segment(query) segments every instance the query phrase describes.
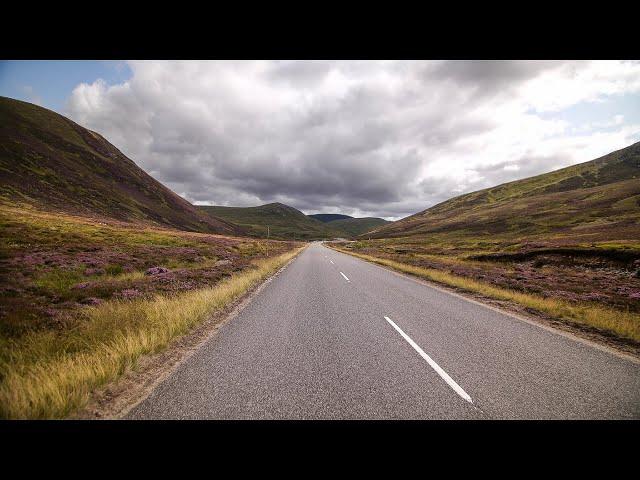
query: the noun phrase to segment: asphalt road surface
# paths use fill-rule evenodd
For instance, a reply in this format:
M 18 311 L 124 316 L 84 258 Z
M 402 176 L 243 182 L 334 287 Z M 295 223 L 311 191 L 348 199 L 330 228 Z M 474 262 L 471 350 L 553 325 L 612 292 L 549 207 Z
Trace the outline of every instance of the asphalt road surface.
M 133 419 L 623 419 L 640 418 L 640 365 L 636 362 L 427 285 L 314 243 L 260 292 L 238 315 L 224 326 L 127 415 Z

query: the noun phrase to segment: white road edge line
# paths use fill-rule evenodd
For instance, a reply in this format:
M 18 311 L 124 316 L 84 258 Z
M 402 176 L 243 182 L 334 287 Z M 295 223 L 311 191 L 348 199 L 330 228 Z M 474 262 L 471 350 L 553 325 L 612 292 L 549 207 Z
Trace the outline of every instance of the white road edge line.
M 473 403 L 471 397 L 428 355 L 406 334 L 388 317 L 384 316 L 385 319 L 420 355 L 445 381 L 457 394 L 469 403 Z
M 347 282 L 350 282 L 349 278 L 342 272 L 339 273 L 344 277 Z
M 331 264 L 335 264 L 334 263 L 331 259 L 330 262 Z

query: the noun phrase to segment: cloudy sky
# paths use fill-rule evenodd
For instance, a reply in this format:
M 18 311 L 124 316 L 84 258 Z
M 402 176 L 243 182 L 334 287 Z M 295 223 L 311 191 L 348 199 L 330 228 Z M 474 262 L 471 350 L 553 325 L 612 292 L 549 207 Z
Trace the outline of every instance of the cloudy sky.
M 86 127 L 99 132 L 153 176 L 193 203 L 248 206 L 280 201 L 309 213 L 332 212 L 397 219 L 421 210 L 456 195 L 585 161 L 640 141 L 640 61 L 432 61 L 199 61 L 177 62 L 127 62 L 0 62 L 0 95 L 27 100 L 58 111 Z

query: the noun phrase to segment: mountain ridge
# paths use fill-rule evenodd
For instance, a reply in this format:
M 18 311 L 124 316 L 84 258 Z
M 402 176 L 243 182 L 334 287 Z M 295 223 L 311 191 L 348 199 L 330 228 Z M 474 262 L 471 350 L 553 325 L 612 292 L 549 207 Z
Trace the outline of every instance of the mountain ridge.
M 640 141 L 629 146 L 592 160 L 528 178 L 517 180 L 452 198 L 417 213 L 370 231 L 371 238 L 406 237 L 435 234 L 465 236 L 500 235 L 509 236 L 561 234 L 577 237 L 605 238 L 603 226 L 620 230 L 631 230 L 624 235 L 629 236 L 634 223 L 640 218 Z
M 99 134 L 83 127 L 56 112 L 25 102 L 0 96 L 0 202 L 27 204 L 42 210 L 152 224 L 193 231 L 224 234 L 243 234 L 242 229 L 223 220 L 202 214 L 190 203 L 153 178 Z
M 322 214 L 314 214 L 308 215 L 308 216 L 320 221 L 324 223 L 328 223 L 337 220 L 341 220 L 345 219 L 354 218 L 354 217 L 348 215 L 340 214 L 324 214 L 320 213 Z
M 338 220 L 334 220 L 326 224 L 332 227 L 341 230 L 355 237 L 359 235 L 363 235 L 380 226 L 389 223 L 387 220 L 376 217 L 361 217 L 355 218 L 349 218 Z

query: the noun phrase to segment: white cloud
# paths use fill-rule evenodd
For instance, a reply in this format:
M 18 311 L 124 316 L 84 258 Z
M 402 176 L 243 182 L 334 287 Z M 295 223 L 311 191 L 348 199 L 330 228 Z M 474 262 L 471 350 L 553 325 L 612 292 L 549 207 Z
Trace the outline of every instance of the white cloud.
M 338 211 L 358 215 L 379 215 L 395 218 L 416 212 L 456 194 L 595 158 L 639 139 L 640 126 L 626 123 L 622 116 L 595 121 L 585 129 L 554 117 L 553 112 L 584 102 L 602 102 L 614 95 L 640 93 L 640 62 L 440 62 L 298 61 L 146 62 L 129 62 L 133 75 L 126 83 L 110 86 L 101 81 L 77 86 L 68 101 L 68 114 L 81 124 L 99 132 L 159 180 L 193 202 L 248 206 L 278 200 L 308 211 Z
M 640 62 L 634 61 L 623 62 L 613 61 L 594 61 L 592 62 L 567 62 L 559 68 L 544 72 L 535 78 L 525 82 L 521 90 L 522 101 L 539 112 L 548 111 L 556 111 L 584 101 L 603 101 L 607 96 L 625 93 L 635 93 L 640 92 Z

